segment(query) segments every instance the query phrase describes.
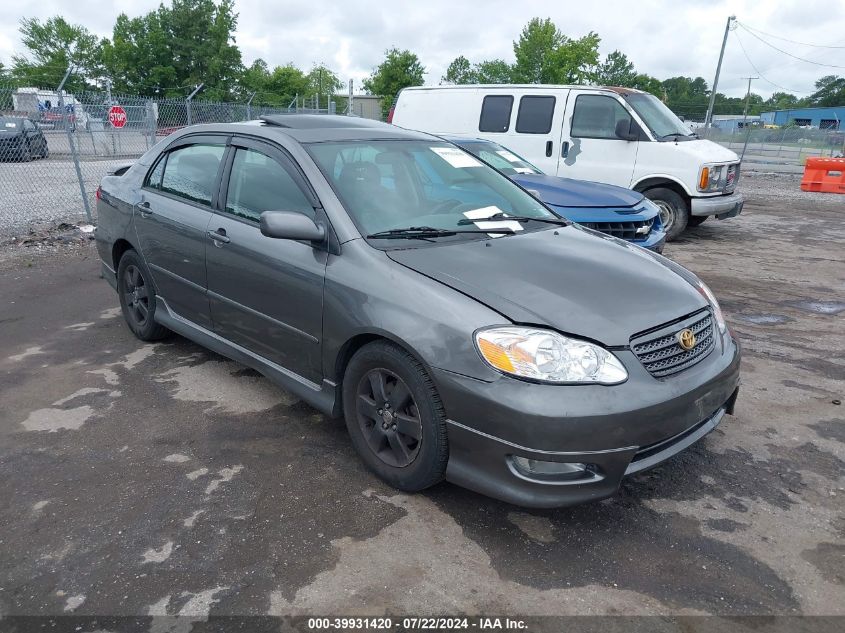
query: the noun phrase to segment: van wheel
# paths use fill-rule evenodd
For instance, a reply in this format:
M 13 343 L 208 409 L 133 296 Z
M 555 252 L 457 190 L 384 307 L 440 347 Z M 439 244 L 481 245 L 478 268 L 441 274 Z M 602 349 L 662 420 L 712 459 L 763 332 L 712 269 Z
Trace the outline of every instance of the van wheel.
M 707 220 L 709 216 L 694 216 L 690 215 L 688 222 L 688 226 L 695 227 L 700 225 Z
M 667 235 L 667 241 L 672 241 L 682 234 L 688 224 L 689 216 L 689 210 L 687 204 L 681 195 L 670 189 L 661 187 L 657 187 L 644 192 L 645 196 L 657 205 L 660 211 L 661 222 Z
M 403 491 L 416 492 L 431 486 L 443 480 L 448 460 L 448 447 L 445 411 L 434 384 L 422 365 L 406 351 L 388 341 L 377 341 L 362 347 L 349 362 L 343 381 L 343 405 L 345 421 L 354 447 L 369 469 L 390 485 Z
M 155 322 L 156 296 L 148 268 L 135 250 L 130 249 L 125 252 L 119 262 L 117 273 L 118 294 L 123 315 L 129 327 L 138 339 L 144 341 L 154 341 L 162 339 L 169 334 L 169 330 Z

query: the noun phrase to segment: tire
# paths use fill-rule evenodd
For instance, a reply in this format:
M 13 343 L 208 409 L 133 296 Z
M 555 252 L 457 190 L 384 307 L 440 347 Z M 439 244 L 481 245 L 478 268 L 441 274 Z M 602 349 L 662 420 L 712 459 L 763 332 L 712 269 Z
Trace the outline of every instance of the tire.
M 354 447 L 369 469 L 391 486 L 407 492 L 417 492 L 432 486 L 443 480 L 449 456 L 445 411 L 433 381 L 420 363 L 405 350 L 387 341 L 376 341 L 361 348 L 349 362 L 343 380 L 343 407 L 346 424 Z
M 688 226 L 691 227 L 695 227 L 700 225 L 707 220 L 709 216 L 695 216 L 689 215 Z
M 21 151 L 21 162 L 28 162 L 32 161 L 33 157 L 32 150 L 30 143 L 26 141 L 25 147 Z
M 119 262 L 117 273 L 118 294 L 123 315 L 130 329 L 140 340 L 149 342 L 159 340 L 167 336 L 169 332 L 166 328 L 155 322 L 156 299 L 151 276 L 148 268 L 135 250 L 130 249 L 125 252 Z
M 687 203 L 681 195 L 670 189 L 661 187 L 657 187 L 644 192 L 645 196 L 654 202 L 660 208 L 660 215 L 667 237 L 667 241 L 672 241 L 681 235 L 687 226 L 690 215 Z

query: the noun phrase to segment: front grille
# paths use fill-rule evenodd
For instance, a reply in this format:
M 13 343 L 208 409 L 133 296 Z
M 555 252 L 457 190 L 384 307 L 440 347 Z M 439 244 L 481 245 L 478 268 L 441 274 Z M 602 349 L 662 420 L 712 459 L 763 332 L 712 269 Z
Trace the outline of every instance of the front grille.
M 652 376 L 660 378 L 677 373 L 695 365 L 708 355 L 715 346 L 715 334 L 710 310 L 704 310 L 687 318 L 633 337 L 631 341 L 631 349 Z M 679 343 L 678 334 L 686 329 L 690 329 L 695 336 L 695 345 L 686 351 Z
M 647 220 L 612 222 L 589 222 L 581 223 L 581 225 L 599 232 L 628 241 L 637 240 L 644 240 L 649 236 L 654 222 L 654 218 Z
M 738 183 L 740 175 L 740 163 L 735 163 L 728 166 L 726 177 L 726 184 L 724 190 L 725 193 L 732 193 L 735 189 Z

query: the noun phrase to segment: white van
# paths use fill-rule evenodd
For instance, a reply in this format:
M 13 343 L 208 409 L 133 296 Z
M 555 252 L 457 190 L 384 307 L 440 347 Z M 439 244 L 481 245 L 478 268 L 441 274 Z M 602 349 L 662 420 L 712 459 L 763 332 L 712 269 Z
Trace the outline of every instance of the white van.
M 462 85 L 405 88 L 399 94 L 388 121 L 398 126 L 440 135 L 455 135 L 485 138 L 501 144 L 519 154 L 549 174 L 624 186 L 642 192 L 659 206 L 668 239 L 676 238 L 688 225 L 696 226 L 712 215 L 721 219 L 738 215 L 742 211 L 743 199 L 735 190 L 739 177 L 739 159 L 735 153 L 710 141 L 700 139 L 658 99 L 651 94 L 632 89 L 583 86 L 531 85 Z

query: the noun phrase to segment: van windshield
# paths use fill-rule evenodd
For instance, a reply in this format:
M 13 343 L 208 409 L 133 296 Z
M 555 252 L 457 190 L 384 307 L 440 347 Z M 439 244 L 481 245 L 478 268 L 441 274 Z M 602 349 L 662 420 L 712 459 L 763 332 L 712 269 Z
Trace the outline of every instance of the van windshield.
M 641 93 L 630 93 L 623 96 L 659 140 L 691 140 L 697 137 L 669 108 L 653 95 Z
M 353 141 L 310 143 L 306 147 L 363 235 L 414 227 L 423 227 L 455 233 L 443 239 L 487 239 L 487 229 L 511 229 L 515 233 L 550 228 L 543 220 L 558 219 L 556 215 L 501 174 L 458 147 L 444 142 L 407 140 L 359 140 Z M 516 222 L 504 219 L 503 215 L 536 218 L 541 221 Z

